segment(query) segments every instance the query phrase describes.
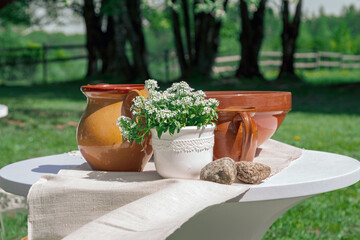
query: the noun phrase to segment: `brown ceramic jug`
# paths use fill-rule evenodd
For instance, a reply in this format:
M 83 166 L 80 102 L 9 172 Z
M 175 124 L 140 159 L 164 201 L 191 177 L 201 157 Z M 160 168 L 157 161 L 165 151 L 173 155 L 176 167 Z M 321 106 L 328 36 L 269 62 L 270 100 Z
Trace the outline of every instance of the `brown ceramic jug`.
M 215 141 L 213 157 L 214 160 L 224 157 L 229 157 L 236 161 L 253 161 L 257 145 L 257 140 L 258 136 L 257 127 L 253 118 L 255 114 L 255 108 L 251 107 L 231 107 L 224 109 L 218 109 L 218 121 L 216 122 L 215 137 Z
M 142 171 L 152 154 L 152 148 L 149 143 L 149 139 L 145 139 L 144 148 L 139 144 L 131 143 L 124 141 L 117 125 L 117 120 L 121 115 L 131 117 L 130 106 L 131 108 L 133 97 L 140 96 L 148 97 L 148 93 L 143 84 L 99 84 L 97 85 L 90 85 L 82 86 L 81 90 L 87 97 L 87 106 L 80 120 L 77 130 L 77 143 L 80 151 L 88 163 L 94 170 L 113 171 Z

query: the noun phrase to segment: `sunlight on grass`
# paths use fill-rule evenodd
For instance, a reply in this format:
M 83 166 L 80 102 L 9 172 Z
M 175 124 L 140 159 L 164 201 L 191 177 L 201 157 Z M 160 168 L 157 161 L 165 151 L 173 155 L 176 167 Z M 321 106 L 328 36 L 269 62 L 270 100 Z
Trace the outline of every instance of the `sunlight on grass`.
M 318 70 L 296 70 L 296 74 L 302 78 L 307 83 L 320 85 L 341 84 L 360 82 L 360 70 L 356 69 L 352 70 L 344 69 L 322 69 Z M 263 72 L 265 78 L 271 80 L 276 79 L 279 72 L 276 70 L 268 70 Z
M 358 239 L 360 236 L 360 220 L 354 212 L 360 212 L 359 200 L 360 190 L 360 182 L 347 188 L 318 195 L 308 199 L 291 209 L 274 223 L 270 229 L 265 235 L 264 239 L 275 239 L 279 240 L 292 239 L 298 239 L 299 235 L 303 239 Z M 282 125 L 276 133 L 273 138 L 301 148 L 337 153 L 360 159 L 360 137 L 357 130 L 360 123 L 360 115 L 336 114 L 321 114 L 298 112 L 293 113 L 289 113 Z
M 338 153 L 353 157 L 360 160 L 360 135 L 357 133 L 360 125 L 360 115 L 338 114 L 334 114 L 294 112 L 289 112 L 285 119 L 285 120 L 279 129 L 275 134 L 273 138 L 301 148 Z
M 360 82 L 360 70 L 356 70 L 338 69 L 330 70 L 322 69 L 324 70 L 308 71 L 301 71 L 300 74 L 302 76 L 306 79 L 306 82 L 313 84 L 334 84 L 349 83 Z

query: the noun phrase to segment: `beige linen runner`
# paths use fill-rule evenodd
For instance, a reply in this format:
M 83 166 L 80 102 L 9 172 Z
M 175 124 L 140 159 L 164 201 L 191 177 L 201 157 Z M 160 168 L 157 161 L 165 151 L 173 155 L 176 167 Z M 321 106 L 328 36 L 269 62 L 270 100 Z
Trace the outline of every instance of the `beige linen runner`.
M 56 175 L 45 175 L 31 187 L 28 197 L 29 210 L 28 223 L 28 233 L 29 240 L 47 239 L 125 239 L 133 240 L 142 239 L 165 239 L 190 218 L 197 213 L 209 206 L 221 203 L 234 198 L 248 190 L 252 185 L 236 183 L 231 186 L 197 180 L 163 179 L 152 169 L 140 173 L 134 172 L 113 172 L 91 171 L 87 166 L 83 166 L 82 170 L 62 170 Z M 272 169 L 272 176 L 286 167 L 294 160 L 301 156 L 302 150 L 273 140 L 268 140 L 258 149 L 255 161 L 269 165 Z

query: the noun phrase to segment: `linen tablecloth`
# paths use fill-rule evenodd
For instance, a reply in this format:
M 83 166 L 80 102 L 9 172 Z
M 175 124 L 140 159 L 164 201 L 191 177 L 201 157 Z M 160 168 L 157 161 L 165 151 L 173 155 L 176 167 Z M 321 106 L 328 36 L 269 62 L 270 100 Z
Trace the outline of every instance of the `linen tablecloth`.
M 163 179 L 152 169 L 142 172 L 115 172 L 93 171 L 85 164 L 80 169 L 72 170 L 61 170 L 57 175 L 51 174 L 45 175 L 36 183 L 32 186 L 28 195 L 29 212 L 28 221 L 28 234 L 29 240 L 46 239 L 129 239 L 133 240 L 140 239 L 164 239 L 171 234 L 192 216 L 209 206 L 225 202 L 239 196 L 249 189 L 251 185 L 238 182 L 230 186 L 199 180 Z M 302 153 L 301 149 L 273 140 L 267 140 L 257 151 L 257 155 L 254 161 L 266 164 L 272 168 L 271 176 L 285 168 L 294 160 L 300 157 Z

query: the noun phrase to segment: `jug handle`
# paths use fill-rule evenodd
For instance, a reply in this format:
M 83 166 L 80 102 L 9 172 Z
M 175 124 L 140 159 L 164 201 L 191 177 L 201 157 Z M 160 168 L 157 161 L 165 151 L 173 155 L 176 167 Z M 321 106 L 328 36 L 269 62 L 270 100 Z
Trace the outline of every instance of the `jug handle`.
M 131 118 L 133 118 L 132 114 L 130 109 L 133 104 L 133 99 L 138 96 L 148 97 L 148 91 L 146 90 L 137 90 L 135 89 L 126 94 L 125 98 L 124 98 L 122 107 L 121 111 L 121 115 L 124 116 Z
M 241 139 L 242 139 L 241 146 L 241 154 L 238 160 L 239 161 L 253 161 L 255 154 L 257 145 L 258 133 L 257 126 L 254 120 L 250 115 L 248 112 L 238 112 L 233 118 L 231 122 L 231 123 L 234 127 L 238 124 L 237 128 L 233 129 L 238 129 L 237 134 L 242 134 Z

